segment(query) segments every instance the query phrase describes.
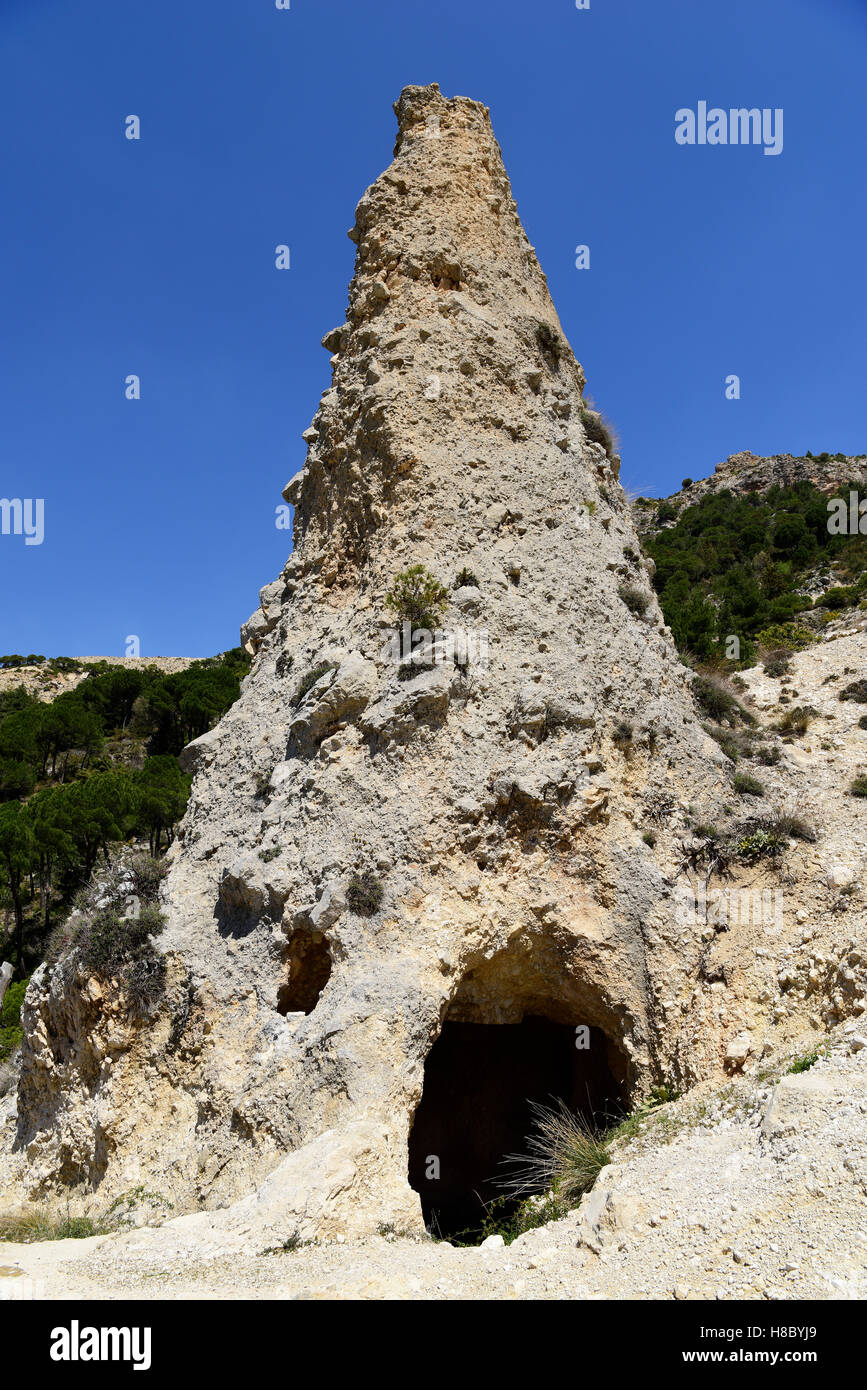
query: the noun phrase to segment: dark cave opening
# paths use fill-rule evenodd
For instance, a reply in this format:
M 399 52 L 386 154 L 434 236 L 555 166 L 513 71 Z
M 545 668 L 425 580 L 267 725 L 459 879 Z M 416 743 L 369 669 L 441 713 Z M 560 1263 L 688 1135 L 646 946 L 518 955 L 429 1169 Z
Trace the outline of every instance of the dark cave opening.
M 331 974 L 332 962 L 327 940 L 321 932 L 296 931 L 289 940 L 287 949 L 288 973 L 286 981 L 278 990 L 277 1003 L 278 1012 L 284 1015 L 294 1012 L 312 1013 Z
M 409 1182 L 421 1199 L 425 1223 L 434 1234 L 471 1241 L 480 1230 L 488 1203 L 505 1195 L 495 1179 L 506 1171 L 502 1162 L 508 1154 L 524 1154 L 533 1123 L 530 1102 L 549 1106 L 560 1100 L 592 1124 L 604 1124 L 622 1110 L 623 1090 L 612 1068 L 609 1042 L 601 1029 L 589 1028 L 589 1047 L 576 1048 L 576 1026 L 529 1015 L 519 1024 L 486 1024 L 446 1021 L 425 1062 L 423 1095 L 416 1112 L 409 1140 Z

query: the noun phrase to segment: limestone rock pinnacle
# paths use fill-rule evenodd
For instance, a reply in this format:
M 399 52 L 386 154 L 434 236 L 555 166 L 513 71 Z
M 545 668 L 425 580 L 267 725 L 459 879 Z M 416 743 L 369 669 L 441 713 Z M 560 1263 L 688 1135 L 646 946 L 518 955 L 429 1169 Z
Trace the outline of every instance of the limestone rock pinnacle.
M 703 953 L 700 925 L 679 919 L 674 894 L 687 803 L 711 821 L 723 794 L 719 752 L 704 734 L 642 561 L 613 449 L 583 397 L 584 382 L 516 209 L 486 107 L 465 98 L 444 99 L 435 84 L 401 93 L 394 161 L 361 198 L 351 235 L 358 248 L 345 323 L 324 335 L 334 374 L 306 434 L 307 460 L 284 494 L 295 507 L 295 549 L 243 632 L 255 662 L 240 699 L 218 726 L 187 752 L 194 787 L 164 893 L 170 990 L 165 1009 L 147 1030 L 119 1025 L 110 1001 L 74 1001 L 82 982 L 45 970 L 29 995 L 19 1125 L 33 1185 L 56 1186 L 74 1166 L 109 1195 L 135 1180 L 172 1195 L 178 1209 L 224 1205 L 260 1186 L 258 1201 L 300 1236 L 375 1229 L 383 1221 L 421 1229 L 422 1210 L 411 1137 L 437 1040 L 483 1024 L 487 1041 L 526 1021 L 534 1038 L 527 1058 L 580 1027 L 592 1041 L 591 1083 L 631 1101 L 662 1080 L 689 1081 L 717 1065 L 714 1036 L 688 1003 Z M 386 602 L 397 573 L 421 564 L 447 589 L 446 655 L 414 669 L 393 653 L 395 619 Z M 61 1064 L 48 1040 L 59 1032 L 72 1038 Z M 99 1094 L 99 1134 L 89 1122 Z

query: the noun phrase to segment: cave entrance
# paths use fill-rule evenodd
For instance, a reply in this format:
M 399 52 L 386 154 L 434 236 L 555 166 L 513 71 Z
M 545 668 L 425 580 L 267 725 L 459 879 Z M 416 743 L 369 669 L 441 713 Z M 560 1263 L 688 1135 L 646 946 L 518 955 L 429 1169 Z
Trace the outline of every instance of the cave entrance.
M 589 1028 L 589 1047 L 576 1048 L 576 1026 L 531 1014 L 515 1025 L 446 1021 L 425 1062 L 423 1096 L 416 1112 L 409 1141 L 409 1182 L 420 1195 L 426 1225 L 433 1233 L 471 1240 L 481 1227 L 487 1205 L 494 1199 L 503 1199 L 503 1188 L 495 1180 L 507 1171 L 502 1162 L 507 1155 L 526 1152 L 526 1141 L 534 1126 L 530 1102 L 549 1106 L 560 1100 L 591 1123 L 605 1123 L 622 1109 L 623 1088 L 615 1073 L 621 1070 L 602 1029 Z
M 327 940 L 321 932 L 296 931 L 290 938 L 287 947 L 287 979 L 278 991 L 277 1004 L 278 1012 L 283 1015 L 295 1012 L 312 1013 L 331 974 L 332 962 Z

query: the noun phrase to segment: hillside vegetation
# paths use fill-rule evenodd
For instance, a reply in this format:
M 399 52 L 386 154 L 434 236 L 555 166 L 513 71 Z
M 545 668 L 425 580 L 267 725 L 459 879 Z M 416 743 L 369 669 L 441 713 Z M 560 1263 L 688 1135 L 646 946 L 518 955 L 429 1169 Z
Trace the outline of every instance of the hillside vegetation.
M 829 532 L 828 498 L 808 481 L 739 496 L 726 489 L 706 496 L 679 512 L 667 499 L 657 504 L 640 498 L 639 507 L 657 507 L 652 531 L 644 536 L 645 549 L 656 565 L 654 581 L 666 621 L 680 651 L 699 658 L 724 657 L 727 637 L 736 636 L 741 644 L 737 664 L 750 665 L 755 661 L 757 645 L 769 649 L 808 645 L 839 610 L 867 604 L 867 535 L 839 535 Z
M 237 698 L 250 661 L 240 648 L 168 675 L 155 668 L 134 669 L 105 664 L 92 666 L 80 684 L 48 703 L 36 699 L 22 686 L 0 693 L 0 960 L 12 960 L 19 983 L 43 958 L 53 926 L 68 909 L 76 892 L 87 882 L 100 857 L 108 863 L 114 844 L 139 839 L 146 842 L 151 856 L 158 857 L 170 845 L 188 800 L 190 780 L 182 771 L 177 756 L 186 743 L 212 728 Z M 14 1032 L 13 1013 L 23 991 L 12 985 L 4 1007 L 0 1055 L 10 1047 Z M 25 659 L 3 658 L 7 670 L 25 664 Z

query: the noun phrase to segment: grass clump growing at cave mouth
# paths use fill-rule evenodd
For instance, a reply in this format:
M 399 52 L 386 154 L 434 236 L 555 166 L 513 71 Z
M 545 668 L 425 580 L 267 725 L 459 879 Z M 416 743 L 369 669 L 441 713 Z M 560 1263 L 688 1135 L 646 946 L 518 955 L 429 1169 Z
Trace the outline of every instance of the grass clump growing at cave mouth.
M 661 1084 L 633 1112 L 606 1128 L 597 1128 L 559 1100 L 552 1106 L 530 1102 L 534 1126 L 524 1153 L 507 1155 L 504 1161 L 506 1172 L 495 1180 L 505 1194 L 484 1206 L 485 1216 L 480 1226 L 469 1228 L 448 1238 L 453 1245 L 475 1246 L 491 1235 L 502 1235 L 507 1245 L 525 1232 L 564 1217 L 593 1186 L 603 1168 L 612 1162 L 611 1146 L 631 1140 L 642 1133 L 647 1120 L 659 1114 L 663 1106 L 679 1098 L 677 1090 Z
M 609 1145 L 611 1136 L 605 1131 L 596 1129 L 559 1099 L 553 1106 L 530 1102 L 534 1128 L 527 1140 L 527 1151 L 523 1154 L 509 1154 L 505 1161 L 511 1170 L 501 1183 L 514 1197 L 549 1193 L 564 1211 L 575 1205 L 583 1194 L 591 1188 L 602 1169 L 610 1162 Z
M 484 1216 L 478 1226 L 468 1227 L 448 1237 L 449 1244 L 461 1248 L 471 1248 L 479 1246 L 484 1240 L 493 1235 L 502 1235 L 507 1246 L 526 1232 L 561 1218 L 567 1214 L 568 1207 L 551 1193 L 529 1196 L 517 1204 L 513 1197 L 506 1195 L 494 1199 L 484 1204 Z M 439 1238 L 435 1228 L 430 1231 L 435 1240 Z
M 309 691 L 317 681 L 329 671 L 335 669 L 335 663 L 326 661 L 318 664 L 309 671 L 300 681 L 291 700 L 292 707 L 297 708 L 302 702 Z
M 448 591 L 422 564 L 416 564 L 397 574 L 385 599 L 385 605 L 400 622 L 408 622 L 412 629 L 435 630 L 439 625 L 448 603 Z
M 347 889 L 347 900 L 351 911 L 357 915 L 368 917 L 374 915 L 380 906 L 384 895 L 384 889 L 382 883 L 374 873 L 368 870 L 361 873 L 353 875 Z

